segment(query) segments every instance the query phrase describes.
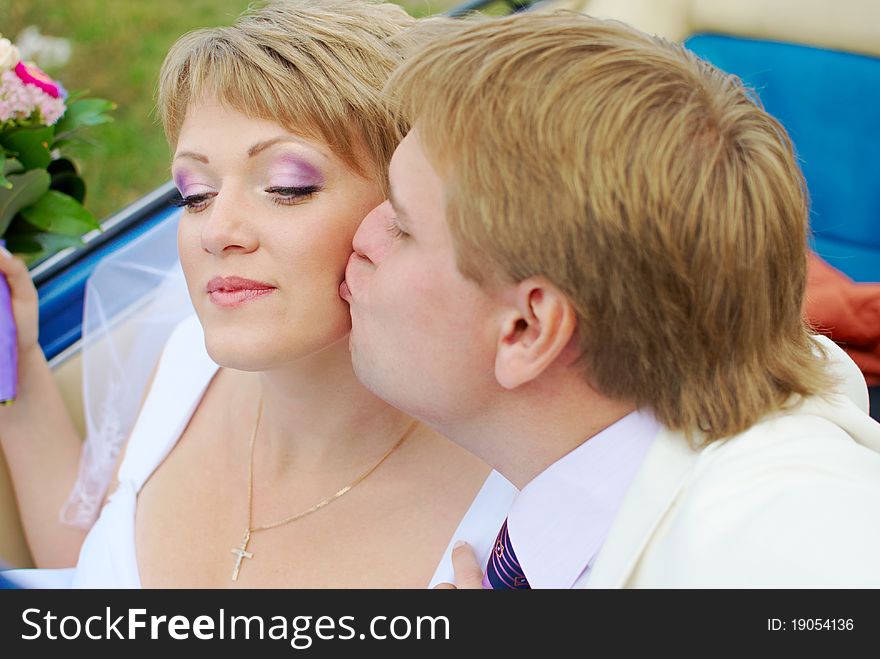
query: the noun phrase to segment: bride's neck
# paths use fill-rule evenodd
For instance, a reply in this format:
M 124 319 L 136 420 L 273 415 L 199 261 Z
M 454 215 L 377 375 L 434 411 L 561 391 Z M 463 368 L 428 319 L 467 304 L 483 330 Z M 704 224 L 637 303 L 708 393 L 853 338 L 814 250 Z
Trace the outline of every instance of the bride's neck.
M 347 470 L 370 461 L 395 443 L 411 422 L 410 418 L 375 396 L 361 385 L 354 375 L 346 338 L 316 355 L 279 368 L 254 374 L 250 388 L 255 403 L 258 396 L 262 394 L 263 408 L 258 440 L 269 464 L 275 465 L 280 473 L 293 467 L 299 470 Z

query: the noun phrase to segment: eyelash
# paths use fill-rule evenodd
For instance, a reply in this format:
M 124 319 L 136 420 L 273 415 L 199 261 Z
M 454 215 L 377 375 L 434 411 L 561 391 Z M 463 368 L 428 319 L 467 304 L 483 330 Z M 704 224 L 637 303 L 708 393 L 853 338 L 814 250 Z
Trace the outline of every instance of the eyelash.
M 276 186 L 268 188 L 264 191 L 274 196 L 272 202 L 283 206 L 295 205 L 304 201 L 321 191 L 321 187 L 316 185 L 300 187 L 288 187 Z M 203 193 L 184 197 L 180 196 L 170 202 L 176 206 L 186 208 L 187 212 L 194 213 L 204 210 L 207 206 L 208 200 L 216 195 L 216 193 Z
M 387 224 L 386 229 L 391 235 L 392 239 L 396 239 L 408 237 L 410 235 L 399 226 L 396 220 L 396 218 L 392 218 Z
M 267 193 L 279 196 L 273 196 L 273 202 L 280 205 L 292 205 L 306 200 L 322 190 L 321 186 L 316 185 L 311 186 L 295 187 L 285 187 L 277 186 L 266 189 Z
M 206 193 L 195 195 L 190 195 L 185 197 L 179 196 L 171 201 L 172 205 L 179 207 L 185 207 L 187 212 L 198 212 L 204 209 L 207 203 L 207 199 L 215 195 Z

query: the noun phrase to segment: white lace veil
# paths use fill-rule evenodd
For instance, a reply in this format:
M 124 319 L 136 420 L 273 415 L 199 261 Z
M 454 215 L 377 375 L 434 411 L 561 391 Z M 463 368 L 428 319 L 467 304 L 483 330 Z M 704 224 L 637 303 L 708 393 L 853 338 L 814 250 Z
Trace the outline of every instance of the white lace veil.
M 178 259 L 176 236 L 180 212 L 176 213 L 100 262 L 86 283 L 82 344 L 84 409 L 86 425 L 86 436 L 77 480 L 60 514 L 62 522 L 88 529 L 95 521 L 114 471 L 118 455 L 133 426 L 145 392 L 145 388 L 169 335 L 181 320 L 194 312 Z

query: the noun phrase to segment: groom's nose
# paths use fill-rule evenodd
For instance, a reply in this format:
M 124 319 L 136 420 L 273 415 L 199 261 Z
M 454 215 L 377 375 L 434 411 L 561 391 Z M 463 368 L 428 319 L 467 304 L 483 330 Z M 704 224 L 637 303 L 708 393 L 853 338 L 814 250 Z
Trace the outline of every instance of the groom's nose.
M 362 259 L 369 261 L 376 265 L 380 264 L 386 254 L 391 242 L 391 235 L 388 230 L 389 221 L 393 212 L 387 200 L 374 209 L 364 218 L 353 239 L 353 249 L 356 255 Z

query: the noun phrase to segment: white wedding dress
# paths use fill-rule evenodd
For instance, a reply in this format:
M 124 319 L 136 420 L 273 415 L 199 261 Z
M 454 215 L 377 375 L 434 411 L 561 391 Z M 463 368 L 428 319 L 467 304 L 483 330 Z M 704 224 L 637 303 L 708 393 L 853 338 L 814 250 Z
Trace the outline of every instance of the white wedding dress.
M 199 404 L 218 367 L 207 354 L 201 325 L 194 315 L 184 320 L 173 332 L 162 353 L 154 381 L 131 433 L 118 476 L 119 485 L 112 494 L 85 539 L 75 568 L 7 570 L 3 575 L 23 587 L 51 588 L 141 588 L 135 541 L 135 517 L 138 493 L 148 478 L 174 447 Z M 517 491 L 513 485 L 494 470 L 487 479 L 456 531 L 428 586 L 454 579 L 450 553 L 455 540 L 464 540 L 472 545 L 481 559 L 485 561 Z

